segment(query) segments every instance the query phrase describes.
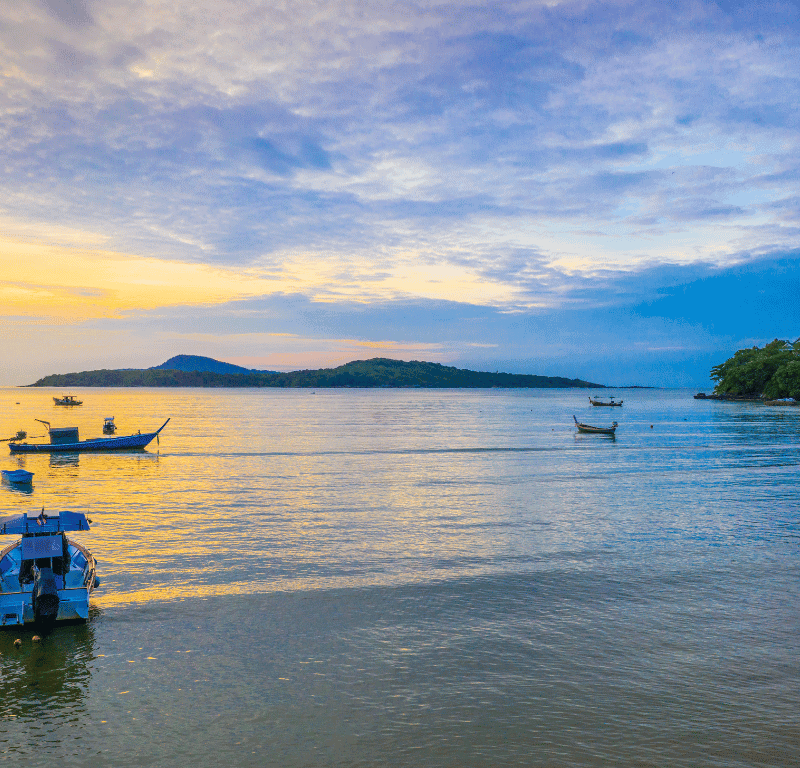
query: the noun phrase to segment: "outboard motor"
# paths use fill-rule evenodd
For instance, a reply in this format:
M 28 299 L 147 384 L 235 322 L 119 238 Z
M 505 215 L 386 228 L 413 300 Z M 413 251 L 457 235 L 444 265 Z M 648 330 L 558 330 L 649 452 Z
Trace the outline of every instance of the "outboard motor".
M 56 621 L 60 601 L 55 576 L 50 568 L 45 567 L 37 570 L 35 575 L 32 596 L 32 605 L 34 612 L 36 624 L 51 625 Z

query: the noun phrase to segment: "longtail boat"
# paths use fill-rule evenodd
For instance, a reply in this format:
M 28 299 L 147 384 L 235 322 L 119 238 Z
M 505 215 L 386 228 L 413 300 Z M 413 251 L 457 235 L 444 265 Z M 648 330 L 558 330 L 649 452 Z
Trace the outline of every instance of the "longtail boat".
M 614 436 L 618 423 L 617 421 L 613 421 L 611 427 L 598 427 L 585 424 L 578 422 L 577 418 L 573 415 L 573 417 L 579 433 L 596 434 L 601 434 Z
M 89 614 L 89 595 L 98 585 L 95 559 L 86 547 L 66 536 L 66 532 L 89 530 L 89 522 L 84 514 L 67 511 L 48 516 L 43 511 L 35 517 L 24 514 L 0 519 L 0 535 L 15 535 L 21 538 L 0 550 L 0 626 L 16 626 L 30 624 L 48 627 L 59 621 L 87 621 Z
M 127 436 L 96 438 L 80 441 L 77 427 L 61 428 L 52 428 L 48 422 L 36 419 L 47 426 L 50 438 L 50 443 L 9 442 L 9 446 L 11 453 L 43 453 L 66 452 L 97 452 L 136 449 L 144 449 L 162 431 L 170 420 L 169 417 L 158 430 L 150 433 L 139 433 Z
M 593 398 L 589 395 L 589 400 L 592 406 L 620 407 L 624 404 L 622 400 L 616 401 L 614 397 L 610 397 L 608 401 L 597 398 Z
M 76 399 L 76 397 L 72 395 L 66 395 L 61 398 L 53 397 L 54 403 L 55 405 L 66 406 L 78 406 L 82 405 L 83 401 Z

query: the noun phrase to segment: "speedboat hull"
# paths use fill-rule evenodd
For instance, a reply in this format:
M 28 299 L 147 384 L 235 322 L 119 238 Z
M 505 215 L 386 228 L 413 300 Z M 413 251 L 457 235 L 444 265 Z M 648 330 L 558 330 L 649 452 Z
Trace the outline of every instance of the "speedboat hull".
M 0 596 L 0 628 L 5 627 L 19 626 L 27 624 L 36 624 L 36 616 L 32 601 L 32 592 L 12 593 L 2 592 Z M 84 622 L 88 620 L 89 614 L 89 598 L 91 590 L 87 588 L 58 590 L 59 603 L 54 623 L 65 622 Z

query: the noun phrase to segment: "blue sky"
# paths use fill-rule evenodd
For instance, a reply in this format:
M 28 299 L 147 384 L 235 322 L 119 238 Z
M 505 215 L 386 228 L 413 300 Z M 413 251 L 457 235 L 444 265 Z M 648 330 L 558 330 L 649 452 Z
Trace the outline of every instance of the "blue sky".
M 0 146 L 0 311 L 8 344 L 0 384 L 25 384 L 52 372 L 157 365 L 176 353 L 201 354 L 251 367 L 279 370 L 329 366 L 375 356 L 430 360 L 463 367 L 577 377 L 612 384 L 708 387 L 708 369 L 741 347 L 800 336 L 800 191 L 800 45 L 800 5 L 796 2 L 499 2 L 326 2 L 17 0 L 0 8 L 2 142 Z

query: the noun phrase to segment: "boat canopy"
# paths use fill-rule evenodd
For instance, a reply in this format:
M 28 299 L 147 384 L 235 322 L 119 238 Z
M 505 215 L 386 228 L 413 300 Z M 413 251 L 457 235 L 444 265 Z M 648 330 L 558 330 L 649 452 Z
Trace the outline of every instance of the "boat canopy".
M 85 514 L 69 511 L 61 511 L 60 513 L 49 515 L 41 513 L 37 516 L 29 516 L 25 514 L 8 517 L 0 518 L 0 535 L 6 534 L 11 535 L 54 533 L 65 531 L 89 530 L 90 526 Z
M 54 557 L 61 557 L 63 554 L 63 545 L 61 536 L 57 534 L 38 537 L 30 536 L 22 539 L 22 559 L 25 560 Z

